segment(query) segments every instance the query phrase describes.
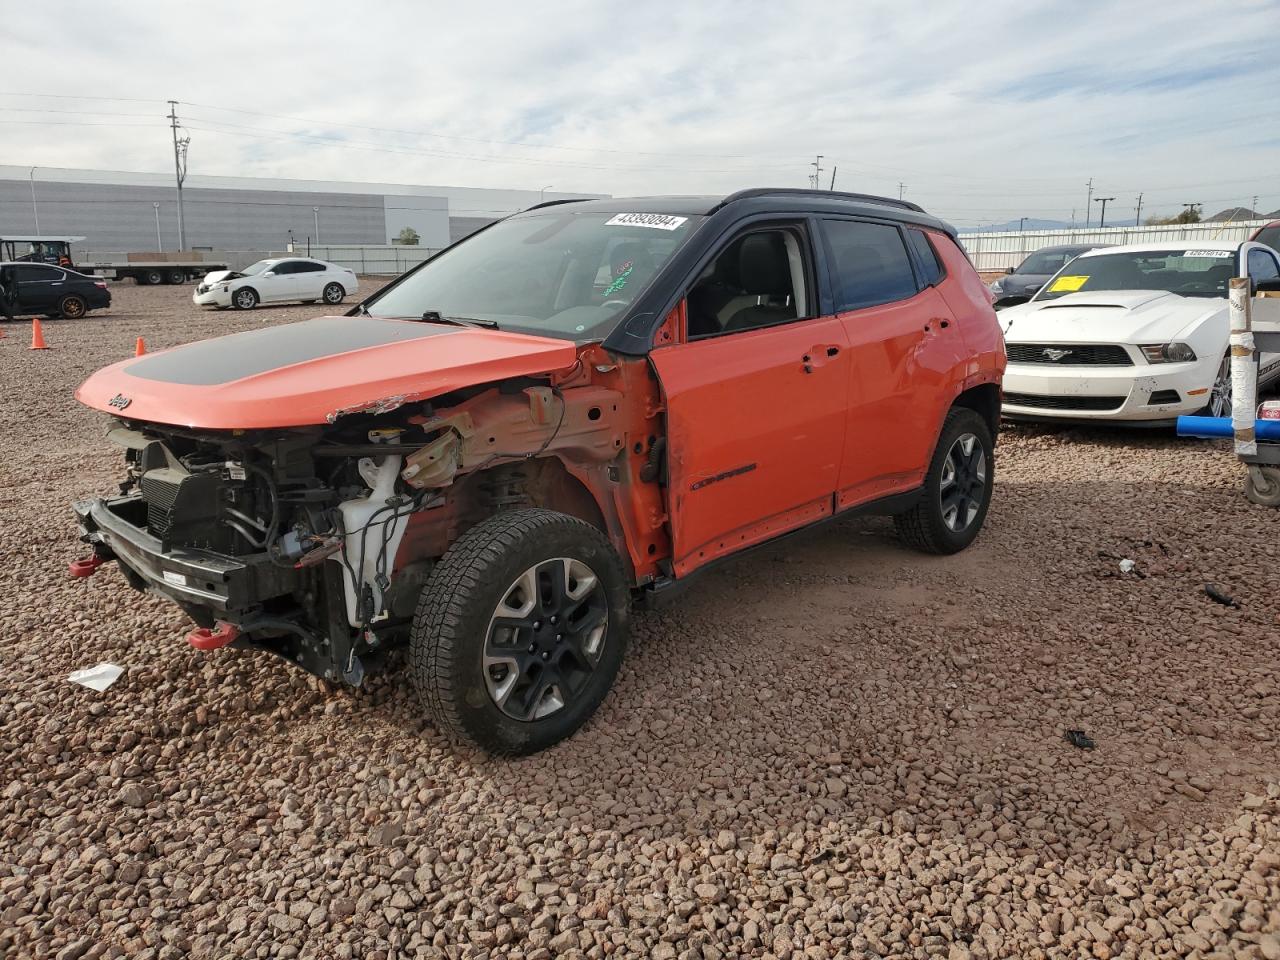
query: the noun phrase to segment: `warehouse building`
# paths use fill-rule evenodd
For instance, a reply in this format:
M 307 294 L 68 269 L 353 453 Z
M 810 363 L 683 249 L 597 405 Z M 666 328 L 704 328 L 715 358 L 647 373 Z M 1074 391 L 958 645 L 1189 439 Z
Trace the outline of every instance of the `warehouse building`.
M 222 250 L 282 250 L 289 244 L 385 244 L 393 242 L 405 227 L 418 233 L 420 247 L 442 248 L 494 220 L 547 199 L 591 198 L 603 195 L 530 190 L 207 176 L 189 175 L 183 189 L 187 249 Z M 69 235 L 86 237 L 78 248 L 92 252 L 178 250 L 178 217 L 173 175 L 0 165 L 0 235 Z

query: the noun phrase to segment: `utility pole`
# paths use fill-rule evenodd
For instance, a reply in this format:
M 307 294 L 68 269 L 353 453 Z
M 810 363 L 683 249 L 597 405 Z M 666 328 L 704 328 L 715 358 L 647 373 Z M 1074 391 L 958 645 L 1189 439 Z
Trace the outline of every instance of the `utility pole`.
M 836 177 L 836 173 L 838 169 L 838 166 L 833 166 L 831 178 L 829 187 L 829 191 L 833 191 Z
M 822 155 L 816 155 L 815 161 L 811 164 L 814 168 L 814 173 L 811 179 L 815 190 L 820 188 L 820 179 L 822 171 L 820 163 L 824 156 Z
M 36 198 L 36 190 L 34 184 L 34 172 L 37 167 L 32 165 L 29 172 L 30 187 L 35 227 L 35 234 L 41 236 L 38 215 L 38 208 Z
M 1255 195 L 1252 199 L 1252 204 L 1250 210 L 1256 219 L 1259 212 L 1257 210 L 1259 197 Z
M 186 250 L 183 196 L 182 191 L 187 172 L 187 152 L 191 137 L 185 136 L 180 139 L 178 135 L 179 124 L 176 112 L 177 101 L 170 99 L 171 110 L 170 117 L 173 140 L 176 186 L 179 251 Z
M 157 201 L 153 201 L 153 206 L 157 236 L 157 252 L 164 252 L 160 222 L 160 203 Z
M 1025 223 L 1028 218 L 1024 216 L 1020 218 L 1019 232 L 1023 231 L 1025 227 Z
M 1191 214 L 1198 214 L 1198 209 L 1201 205 L 1198 201 L 1193 203 L 1185 203 L 1181 204 L 1184 208 L 1187 211 Z
M 902 200 L 904 196 L 905 184 L 899 181 L 899 200 Z
M 1143 194 L 1139 193 L 1137 200 L 1137 206 L 1135 216 L 1135 227 L 1140 226 L 1141 222 L 1140 217 L 1143 199 Z
M 1086 230 L 1090 226 L 1091 220 L 1091 207 L 1093 186 L 1091 177 L 1087 183 L 1086 220 Z
M 1076 229 L 1076 210 L 1077 209 L 1073 208 L 1071 214 L 1071 218 L 1072 230 Z
M 1098 202 L 1102 203 L 1099 227 L 1101 229 L 1105 227 L 1105 214 L 1107 202 L 1117 199 L 1113 196 L 1111 197 L 1105 197 L 1095 198 L 1093 202 Z

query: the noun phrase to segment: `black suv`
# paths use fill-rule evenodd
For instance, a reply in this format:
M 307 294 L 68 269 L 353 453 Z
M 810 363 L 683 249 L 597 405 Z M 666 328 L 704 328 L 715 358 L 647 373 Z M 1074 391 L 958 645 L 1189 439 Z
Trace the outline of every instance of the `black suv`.
M 89 310 L 110 307 L 111 295 L 104 281 L 56 266 L 26 262 L 0 262 L 0 316 L 38 315 L 54 318 L 76 319 L 84 316 Z

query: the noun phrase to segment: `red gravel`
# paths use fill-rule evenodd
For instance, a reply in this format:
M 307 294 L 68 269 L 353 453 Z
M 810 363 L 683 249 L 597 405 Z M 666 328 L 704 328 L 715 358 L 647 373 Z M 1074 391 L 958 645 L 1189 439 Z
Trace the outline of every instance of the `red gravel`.
M 928 558 L 901 549 L 884 519 L 843 521 L 707 574 L 664 610 L 637 614 L 635 640 L 617 687 L 585 731 L 544 755 L 512 762 L 452 749 L 422 717 L 403 671 L 356 690 L 327 687 L 263 653 L 191 651 L 177 608 L 130 591 L 116 570 L 74 583 L 64 569 L 79 553 L 67 502 L 114 487 L 119 459 L 102 439 L 104 419 L 74 403 L 70 392 L 94 368 L 130 354 L 140 334 L 150 348 L 315 314 L 314 306 L 205 314 L 190 307 L 189 288 L 115 286 L 109 313 L 45 326 L 52 351 L 27 352 L 28 324 L 5 324 L 1 342 L 0 711 L 0 957 L 807 957 L 1280 957 L 1280 513 L 1244 501 L 1240 466 L 1222 446 L 1148 432 L 1008 428 L 1001 439 L 996 495 L 986 531 L 964 555 Z M 102 695 L 66 682 L 68 672 L 106 660 L 126 666 L 124 677 Z M 1097 742 L 1088 752 L 1068 745 L 1063 732 L 1079 727 Z M 1207 599 L 1206 580 L 1238 598 L 1239 610 Z M 1115 556 L 1132 558 L 1146 578 L 1120 574 Z

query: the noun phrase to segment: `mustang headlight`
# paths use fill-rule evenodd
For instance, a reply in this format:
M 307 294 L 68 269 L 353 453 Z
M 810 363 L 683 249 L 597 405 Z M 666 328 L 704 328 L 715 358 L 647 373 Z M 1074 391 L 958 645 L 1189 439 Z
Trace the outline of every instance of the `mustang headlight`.
M 1193 350 L 1188 344 L 1181 342 L 1170 342 L 1172 343 L 1143 345 L 1140 348 L 1150 363 L 1188 362 L 1195 361 L 1197 357 Z

